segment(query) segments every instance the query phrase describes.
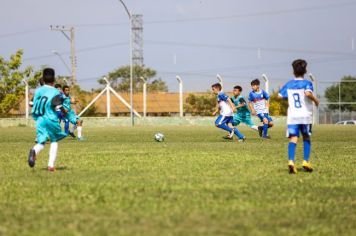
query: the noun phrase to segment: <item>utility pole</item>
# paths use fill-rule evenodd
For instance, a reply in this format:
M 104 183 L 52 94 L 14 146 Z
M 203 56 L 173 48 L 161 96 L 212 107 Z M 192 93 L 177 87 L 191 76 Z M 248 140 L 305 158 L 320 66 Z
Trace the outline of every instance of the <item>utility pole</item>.
M 73 85 L 77 84 L 76 75 L 76 62 L 75 43 L 75 32 L 74 27 L 69 27 L 62 25 L 54 25 L 56 26 L 50 25 L 50 29 L 54 31 L 59 31 L 69 40 L 70 44 L 70 48 L 71 56 L 70 55 L 71 61 L 71 84 Z M 69 36 L 67 33 L 65 32 L 69 32 Z

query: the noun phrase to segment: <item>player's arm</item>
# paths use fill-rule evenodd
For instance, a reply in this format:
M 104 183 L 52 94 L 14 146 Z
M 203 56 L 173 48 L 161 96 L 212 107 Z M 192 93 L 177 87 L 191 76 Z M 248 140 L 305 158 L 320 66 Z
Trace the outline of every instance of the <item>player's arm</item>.
M 251 112 L 251 114 L 256 115 L 256 112 L 254 108 L 253 109 L 253 105 L 251 101 L 250 103 L 249 101 L 248 106 Z
M 68 112 L 63 106 L 63 96 L 59 94 L 55 96 L 52 100 L 52 104 L 51 104 L 54 109 L 57 110 L 59 109 L 60 110 L 65 114 Z
M 236 108 L 234 104 L 230 98 L 229 97 L 228 102 L 230 106 L 234 113 L 236 110 Z
M 305 91 L 305 95 L 311 100 L 313 101 L 316 106 L 319 106 L 319 101 L 314 95 L 311 91 Z
M 221 109 L 217 106 L 212 115 L 215 116 L 220 110 Z

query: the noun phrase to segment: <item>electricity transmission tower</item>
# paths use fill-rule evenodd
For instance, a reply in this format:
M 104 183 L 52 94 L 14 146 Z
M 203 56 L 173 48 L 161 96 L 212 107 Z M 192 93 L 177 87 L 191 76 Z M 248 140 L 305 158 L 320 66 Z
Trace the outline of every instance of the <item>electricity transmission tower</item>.
M 133 65 L 141 66 L 142 67 L 144 66 L 143 47 L 143 15 L 141 14 L 133 14 L 131 19 L 131 23 L 132 29 L 131 27 L 132 33 L 132 55 Z

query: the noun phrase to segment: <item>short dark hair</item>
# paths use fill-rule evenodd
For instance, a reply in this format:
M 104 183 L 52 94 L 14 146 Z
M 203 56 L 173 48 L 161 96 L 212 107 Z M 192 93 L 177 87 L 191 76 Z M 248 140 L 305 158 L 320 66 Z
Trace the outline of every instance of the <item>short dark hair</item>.
M 64 85 L 62 89 L 63 89 L 63 92 L 66 88 L 70 88 L 69 87 L 68 85 Z
M 58 89 L 59 88 L 63 89 L 61 88 L 63 87 L 59 84 L 55 84 L 55 86 L 54 87 Z
M 259 79 L 255 79 L 251 81 L 251 86 L 254 85 L 260 85 L 260 80 Z
M 238 86 L 234 86 L 234 89 L 236 89 L 240 91 L 241 93 L 242 91 L 242 87 L 237 85 Z
M 46 68 L 43 70 L 43 74 L 42 77 L 45 83 L 54 83 L 55 79 L 55 73 L 54 69 L 50 68 Z
M 221 92 L 222 88 L 222 87 L 220 83 L 216 83 L 211 86 L 213 88 L 218 88 Z
M 44 81 L 43 78 L 40 78 L 39 81 L 40 86 L 43 86 L 44 85 Z
M 307 62 L 305 60 L 301 59 L 296 59 L 298 60 L 293 61 L 292 66 L 294 71 L 294 75 L 297 77 L 301 76 L 304 77 L 304 76 L 307 72 Z

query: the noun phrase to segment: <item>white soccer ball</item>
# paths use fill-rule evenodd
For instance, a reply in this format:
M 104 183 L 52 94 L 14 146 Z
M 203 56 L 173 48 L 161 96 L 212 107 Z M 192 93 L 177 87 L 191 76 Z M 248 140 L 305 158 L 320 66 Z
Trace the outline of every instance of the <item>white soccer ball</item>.
M 164 135 L 161 133 L 156 133 L 154 137 L 157 142 L 163 142 L 164 140 Z

